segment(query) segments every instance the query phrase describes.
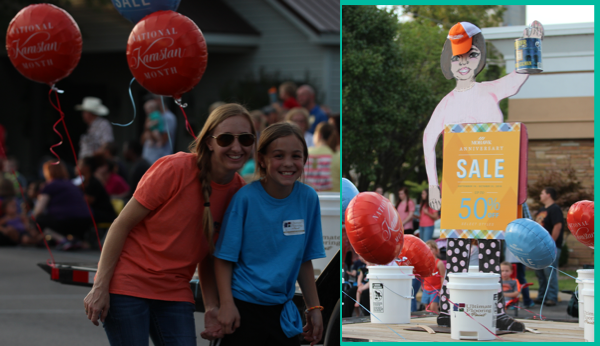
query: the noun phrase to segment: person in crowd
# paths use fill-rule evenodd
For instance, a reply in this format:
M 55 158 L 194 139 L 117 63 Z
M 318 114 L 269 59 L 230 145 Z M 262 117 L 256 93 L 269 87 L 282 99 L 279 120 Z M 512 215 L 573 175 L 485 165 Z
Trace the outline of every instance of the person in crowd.
M 154 99 L 162 116 L 162 118 L 167 135 L 167 141 L 165 141 L 165 155 L 169 155 L 175 152 L 176 137 L 177 129 L 177 118 L 171 111 L 165 103 L 164 101 L 164 97 L 159 95 L 151 94 L 150 98 Z
M 43 235 L 33 228 L 32 228 L 28 219 L 25 214 L 24 209 L 19 210 L 16 198 L 9 198 L 1 202 L 2 210 L 2 215 L 0 218 L 0 228 L 3 228 L 16 231 L 16 233 L 10 232 L 12 239 L 16 241 L 17 244 L 24 245 L 36 245 L 43 239 Z
M 106 160 L 106 165 L 99 167 L 95 175 L 102 184 L 108 194 L 112 198 L 123 198 L 130 194 L 130 188 L 125 179 L 120 176 L 117 172 L 118 168 L 115 162 L 111 160 Z
M 57 164 L 53 159 L 43 164 L 43 172 L 45 179 L 45 184 L 38 195 L 32 215 L 37 222 L 44 233 L 50 237 L 60 250 L 70 250 L 75 249 L 81 246 L 81 241 L 85 231 L 92 227 L 92 220 L 84 198 L 82 190 L 71 182 L 65 165 L 61 162 Z
M 267 127 L 273 124 L 280 122 L 280 117 L 276 110 L 271 106 L 266 106 L 261 109 L 261 110 L 265 117 L 265 126 Z
M 435 220 L 439 219 L 439 212 L 433 209 L 429 205 L 429 195 L 428 190 L 423 190 L 421 194 L 420 212 L 419 233 L 419 237 L 425 242 L 433 237 L 434 225 Z
M 300 128 L 303 133 L 306 144 L 307 142 L 307 147 L 310 148 L 314 146 L 314 137 L 312 133 L 308 132 L 309 124 L 309 113 L 305 108 L 299 107 L 298 108 L 294 108 L 287 112 L 285 117 L 285 121 L 292 122 L 296 124 Z
M 285 122 L 269 126 L 263 132 L 256 152 L 257 170 L 262 178 L 243 188 L 234 196 L 225 216 L 215 253 L 215 268 L 220 300 L 219 320 L 225 333 L 221 345 L 244 345 L 250 339 L 261 340 L 270 345 L 299 345 L 299 333 L 313 346 L 322 338 L 323 324 L 320 304 L 316 289 L 312 260 L 325 257 L 322 235 L 319 199 L 315 190 L 299 181 L 309 153 L 302 134 L 297 126 Z M 306 324 L 303 329 L 301 315 L 292 300 L 295 293 L 295 281 L 299 283 L 307 309 L 305 310 Z M 265 261 L 264 254 L 269 254 L 269 259 Z
M 408 187 L 403 187 L 399 189 L 398 195 L 399 199 L 396 208 L 398 212 L 403 223 L 404 234 L 414 234 L 413 219 L 416 207 L 414 202 L 410 199 Z
M 18 171 L 19 167 L 18 160 L 12 156 L 8 156 L 3 163 L 3 167 L 4 177 L 12 182 L 16 192 L 17 198 L 22 200 L 21 191 L 25 191 L 27 185 L 27 181 L 25 177 Z
M 423 279 L 423 291 L 421 299 L 421 303 L 427 306 L 429 311 L 437 313 L 439 312 L 439 295 L 444 279 L 446 269 L 443 262 L 439 258 L 439 250 L 436 243 L 433 239 L 429 239 L 426 243 L 435 258 L 435 265 L 437 269 L 437 274 Z
M 311 117 L 314 117 L 314 120 L 310 126 L 308 131 L 313 134 L 316 128 L 316 127 L 320 122 L 324 122 L 328 121 L 327 115 L 319 106 L 315 101 L 315 91 L 311 86 L 307 85 L 303 85 L 298 88 L 297 92 L 298 102 L 300 105 L 308 110 Z
M 158 101 L 154 99 L 151 99 L 145 102 L 144 107 L 146 114 L 145 128 L 141 138 L 141 142 L 143 145 L 143 151 L 142 155 L 148 162 L 153 163 L 160 158 L 171 153 L 171 149 L 168 140 L 168 136 L 159 106 Z
M 107 162 L 113 162 L 116 166 L 116 173 L 124 179 L 127 179 L 127 171 L 126 166 L 118 156 L 118 145 L 114 142 L 109 142 L 102 145 L 101 151 L 103 155 Z
M 525 272 L 526 268 L 524 264 L 511 252 L 507 246 L 505 246 L 505 261 L 512 264 L 516 265 L 516 278 L 522 288 L 521 293 L 523 300 L 523 308 L 530 308 L 536 305 L 535 304 L 530 295 L 529 287 L 522 287 L 528 283 L 526 279 Z M 533 219 L 532 218 L 527 202 L 522 205 L 523 214 L 523 218 Z M 473 259 L 471 259 L 470 265 L 473 265 Z
M 547 306 L 555 306 L 558 300 L 558 293 L 559 289 L 558 282 L 558 274 L 557 270 L 563 242 L 563 229 L 565 222 L 561 208 L 556 203 L 557 195 L 556 190 L 552 187 L 545 187 L 540 194 L 540 201 L 544 206 L 535 214 L 535 221 L 544 227 L 550 234 L 555 243 L 557 255 L 555 260 L 549 267 L 540 270 L 536 270 L 536 274 L 540 287 L 538 293 L 538 297 L 534 302 L 541 305 L 544 297 L 546 294 L 546 299 L 544 303 Z M 551 267 L 555 268 L 553 271 Z
M 201 332 L 201 337 L 212 339 L 223 335 L 217 319 L 219 301 L 210 249 L 214 243 L 214 233 L 219 231 L 225 211 L 232 197 L 245 183 L 236 171 L 244 165 L 255 142 L 255 132 L 248 111 L 239 104 L 226 104 L 217 108 L 210 114 L 197 138 L 190 147 L 191 153 L 181 152 L 161 158 L 146 172 L 130 200 L 109 229 L 99 263 L 94 286 L 83 301 L 87 317 L 96 326 L 100 320 L 111 344 L 133 345 L 148 344 L 149 336 L 155 344 L 196 345 L 196 338 L 194 317 L 195 301 L 189 284 L 198 266 L 202 297 L 205 309 L 205 331 Z
M 125 159 L 130 165 L 129 173 L 127 178 L 127 182 L 130 188 L 129 193 L 127 197 L 131 197 L 136 189 L 139 182 L 148 169 L 150 168 L 151 164 L 141 156 L 142 154 L 142 147 L 138 141 L 129 141 L 124 144 L 123 155 Z
M 362 308 L 360 308 L 360 304 L 369 310 L 370 308 L 370 304 L 368 278 L 367 279 L 368 270 L 367 265 L 371 266 L 372 264 L 365 261 L 363 257 L 359 255 L 357 260 L 353 264 L 348 274 L 355 277 L 355 279 L 353 287 L 349 289 L 343 297 L 342 317 L 360 316 Z
M 300 106 L 296 99 L 296 91 L 297 87 L 295 83 L 290 81 L 286 81 L 281 84 L 278 89 L 279 97 L 282 102 L 281 106 L 278 102 L 272 103 L 272 105 L 278 113 L 282 114 L 292 109 Z
M 512 264 L 508 262 L 501 262 L 501 270 L 502 288 L 505 300 L 505 306 L 511 299 L 516 297 L 519 295 L 519 291 L 517 289 L 517 281 L 513 280 L 511 276 L 513 272 L 512 268 Z
M 378 194 L 383 196 L 384 190 L 383 192 L 383 188 L 384 187 L 378 186 L 376 187 L 374 192 L 376 192 Z
M 256 135 L 258 141 L 260 138 L 260 133 L 264 130 L 265 126 L 265 116 L 262 112 L 261 110 L 255 110 L 250 112 L 250 115 L 253 122 L 253 124 L 256 130 Z
M 110 199 L 109 194 L 99 179 L 104 179 L 101 172 L 106 172 L 108 165 L 104 158 L 100 153 L 90 157 L 85 157 L 79 161 L 79 169 L 84 179 L 83 184 L 84 196 L 92 211 L 96 223 L 112 223 L 116 217 L 116 213 Z
M 84 122 L 88 127 L 87 131 L 80 139 L 80 147 L 79 158 L 83 158 L 98 153 L 103 145 L 108 142 L 113 142 L 114 138 L 112 128 L 110 122 L 102 117 L 109 114 L 108 108 L 102 104 L 102 100 L 96 97 L 84 97 L 82 104 L 74 106 L 76 110 L 82 111 L 82 117 Z
M 305 182 L 317 191 L 323 191 L 340 192 L 340 158 L 339 153 L 334 151 L 338 140 L 334 138 L 338 135 L 332 125 L 325 122 L 318 125 L 314 135 L 315 146 L 309 149 L 309 155 L 304 169 L 305 173 Z
M 339 152 L 340 150 L 340 145 L 339 141 L 341 137 L 340 135 L 341 131 L 340 118 L 340 113 L 336 113 L 329 116 L 328 121 L 329 124 L 333 125 L 337 132 L 337 137 L 338 141 L 335 152 Z

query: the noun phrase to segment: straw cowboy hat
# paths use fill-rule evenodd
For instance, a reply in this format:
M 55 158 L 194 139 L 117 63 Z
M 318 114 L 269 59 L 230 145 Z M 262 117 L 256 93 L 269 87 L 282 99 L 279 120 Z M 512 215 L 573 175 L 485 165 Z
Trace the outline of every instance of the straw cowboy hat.
M 81 105 L 76 105 L 74 109 L 81 111 L 87 111 L 96 115 L 100 116 L 104 116 L 109 114 L 108 108 L 102 104 L 102 100 L 96 97 L 85 97 Z

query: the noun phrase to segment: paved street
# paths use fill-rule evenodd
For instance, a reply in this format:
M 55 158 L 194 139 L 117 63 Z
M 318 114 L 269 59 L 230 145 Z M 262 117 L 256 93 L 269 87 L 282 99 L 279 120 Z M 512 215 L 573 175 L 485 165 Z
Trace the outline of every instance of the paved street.
M 65 285 L 51 281 L 49 275 L 36 265 L 40 262 L 45 262 L 51 257 L 46 249 L 40 249 L 9 247 L 0 247 L 0 327 L 1 345 L 12 346 L 29 346 L 34 345 L 57 346 L 73 345 L 104 346 L 109 345 L 106 336 L 101 326 L 96 327 L 85 317 L 83 299 L 89 291 L 88 287 Z M 52 251 L 56 262 L 96 263 L 99 257 L 99 251 L 86 251 L 69 253 Z M 203 327 L 203 313 L 195 313 L 198 345 L 209 346 L 208 341 L 201 339 L 199 334 Z

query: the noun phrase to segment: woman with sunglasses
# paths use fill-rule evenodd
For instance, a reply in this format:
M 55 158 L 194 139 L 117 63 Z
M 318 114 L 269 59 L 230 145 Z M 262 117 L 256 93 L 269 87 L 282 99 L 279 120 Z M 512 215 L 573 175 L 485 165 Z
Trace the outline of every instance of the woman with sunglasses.
M 190 146 L 191 153 L 181 152 L 161 158 L 144 175 L 131 199 L 109 229 L 101 255 L 93 288 L 83 301 L 87 316 L 96 326 L 101 320 L 111 345 L 147 345 L 149 336 L 156 345 L 196 345 L 194 316 L 195 302 L 189 283 L 198 265 L 200 282 L 205 308 L 205 329 L 200 336 L 210 339 L 222 336 L 221 328 L 216 319 L 219 305 L 211 253 L 214 248 L 213 234 L 220 225 L 225 211 L 232 197 L 245 183 L 236 172 L 247 161 L 255 141 L 255 132 L 248 111 L 238 104 L 227 104 L 217 108 L 211 113 L 198 137 Z

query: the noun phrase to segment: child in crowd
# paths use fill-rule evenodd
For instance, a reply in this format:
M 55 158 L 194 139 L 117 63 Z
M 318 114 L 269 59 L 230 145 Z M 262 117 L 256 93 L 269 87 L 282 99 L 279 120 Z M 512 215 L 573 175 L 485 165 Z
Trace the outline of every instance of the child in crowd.
M 249 340 L 254 340 L 253 345 L 299 345 L 298 333 L 313 345 L 321 339 L 323 324 L 311 260 L 325 257 L 322 235 L 319 199 L 314 189 L 298 181 L 302 174 L 309 152 L 299 127 L 288 123 L 277 123 L 266 128 L 261 135 L 256 154 L 256 170 L 260 175 L 261 179 L 241 188 L 232 199 L 224 217 L 215 252 L 215 270 L 220 300 L 219 320 L 226 335 L 220 345 L 249 345 Z M 301 317 L 293 301 L 296 280 L 300 285 L 307 308 L 305 312 L 307 322 L 303 330 Z
M 153 141 L 153 145 L 157 147 L 161 147 L 165 144 L 163 143 L 161 133 L 165 133 L 165 127 L 164 120 L 161 113 L 159 104 L 156 100 L 152 100 L 144 103 L 144 109 L 147 115 L 147 126 L 149 130 L 152 134 L 151 139 Z
M 0 219 L 0 226 L 4 228 L 13 230 L 14 234 L 18 235 L 17 244 L 28 245 L 35 245 L 42 240 L 42 236 L 30 229 L 30 225 L 28 220 L 24 213 L 19 211 L 16 198 L 7 198 L 2 203 L 2 216 Z
M 421 303 L 428 306 L 428 310 L 437 313 L 439 312 L 439 292 L 441 289 L 445 275 L 446 270 L 443 262 L 438 258 L 439 254 L 439 250 L 435 241 L 431 239 L 425 243 L 429 246 L 430 252 L 434 255 L 436 268 L 438 269 L 437 274 L 426 278 L 424 278 L 423 291 Z
M 365 265 L 360 267 L 358 270 L 357 284 L 356 297 L 356 301 L 354 305 L 356 315 L 360 317 L 360 305 L 370 307 L 369 288 L 369 280 L 367 276 L 368 272 L 368 266 L 374 266 L 375 264 L 368 262 L 361 256 L 360 259 Z M 363 298 L 361 304 L 361 297 Z M 367 302 L 367 304 L 364 303 Z
M 504 295 L 505 300 L 505 304 L 513 298 L 517 297 L 519 294 L 517 287 L 517 281 L 512 279 L 511 280 L 512 270 L 512 264 L 508 262 L 501 262 L 501 269 L 502 287 Z

